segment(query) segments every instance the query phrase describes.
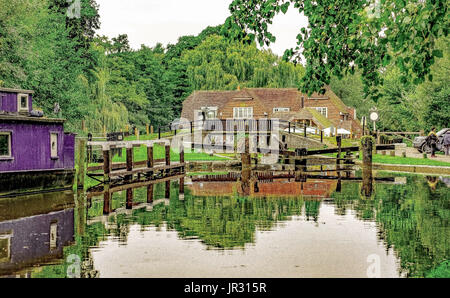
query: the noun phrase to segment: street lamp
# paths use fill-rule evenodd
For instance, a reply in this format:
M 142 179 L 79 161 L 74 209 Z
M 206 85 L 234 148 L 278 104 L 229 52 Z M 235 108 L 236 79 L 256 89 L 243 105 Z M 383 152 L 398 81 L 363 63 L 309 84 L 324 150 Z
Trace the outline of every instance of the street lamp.
M 378 111 L 376 107 L 375 107 L 371 109 L 369 113 L 369 117 L 372 122 L 373 120 L 374 131 L 376 131 L 376 123 L 379 119 L 379 115 Z

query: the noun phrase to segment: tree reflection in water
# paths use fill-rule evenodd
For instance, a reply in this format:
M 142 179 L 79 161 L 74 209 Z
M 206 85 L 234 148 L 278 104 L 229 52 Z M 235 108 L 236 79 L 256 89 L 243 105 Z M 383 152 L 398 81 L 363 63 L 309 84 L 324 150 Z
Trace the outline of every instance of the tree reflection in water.
M 172 190 L 169 204 L 160 203 L 153 206 L 110 215 L 106 221 L 91 221 L 103 215 L 103 199 L 93 199 L 87 213 L 88 225 L 84 228 L 75 229 L 85 233 L 76 235 L 76 245 L 68 248 L 66 253 L 77 253 L 89 265 L 90 256 L 89 249 L 98 246 L 100 241 L 112 236 L 118 238 L 120 243 L 126 244 L 130 225 L 138 224 L 143 230 L 148 226 L 163 227 L 177 232 L 181 239 L 200 239 L 209 249 L 244 249 L 245 245 L 254 243 L 256 232 L 276 229 L 278 225 L 294 216 L 301 216 L 302 220 L 317 221 L 320 217 L 319 211 L 322 203 L 321 197 L 301 195 L 266 195 L 267 187 L 263 182 L 250 188 L 251 196 L 245 196 L 236 183 L 229 194 L 212 195 L 206 190 L 204 197 L 192 186 L 186 187 L 184 199 L 179 199 L 179 187 L 177 182 L 172 182 Z M 435 272 L 449 276 L 448 265 L 450 231 L 449 226 L 450 210 L 449 206 L 450 190 L 441 180 L 431 186 L 425 177 L 409 175 L 405 184 L 376 183 L 374 196 L 370 199 L 360 197 L 360 183 L 347 181 L 342 183 L 341 192 L 334 192 L 337 183 L 327 185 L 332 191 L 322 196 L 331 198 L 337 215 L 344 215 L 351 211 L 358 219 L 377 223 L 379 240 L 383 242 L 387 250 L 393 248 L 399 260 L 401 274 L 410 277 L 436 276 Z M 147 199 L 147 187 L 133 190 L 135 204 L 145 204 Z M 111 205 L 113 209 L 125 207 L 125 192 L 113 194 Z M 154 186 L 154 200 L 158 201 L 165 196 L 165 184 Z M 56 270 L 46 267 L 38 276 L 56 276 Z M 309 185 L 316 191 L 322 185 Z M 64 271 L 61 267 L 58 271 L 61 275 Z M 76 214 L 76 218 L 84 217 Z M 282 188 L 288 188 L 286 183 Z M 77 212 L 83 212 L 81 207 Z

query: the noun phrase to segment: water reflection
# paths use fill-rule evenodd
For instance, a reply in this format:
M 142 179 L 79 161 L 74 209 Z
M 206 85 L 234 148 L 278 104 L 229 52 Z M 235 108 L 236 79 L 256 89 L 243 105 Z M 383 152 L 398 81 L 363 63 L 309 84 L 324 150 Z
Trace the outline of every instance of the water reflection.
M 131 188 L 122 187 L 108 190 L 108 201 L 103 193 L 87 195 L 78 192 L 73 205 L 73 193 L 54 194 L 50 201 L 47 194 L 41 198 L 10 202 L 0 201 L 0 239 L 8 239 L 11 258 L 7 262 L 0 257 L 1 275 L 14 275 L 33 265 L 41 265 L 38 269 L 28 270 L 33 277 L 65 277 L 70 265 L 69 256 L 75 255 L 81 258 L 79 277 L 135 276 L 156 277 L 321 277 L 366 276 L 367 257 L 373 253 L 380 256 L 383 277 L 403 276 L 410 277 L 432 276 L 445 270 L 449 254 L 449 209 L 450 190 L 443 179 L 410 175 L 399 184 L 402 179 L 375 183 L 373 196 L 369 200 L 361 196 L 361 183 L 352 181 L 320 180 L 295 181 L 295 179 L 251 179 L 243 182 L 228 175 L 230 181 L 205 181 L 190 177 L 183 178 L 182 184 L 177 180 Z M 57 230 L 56 249 L 49 249 L 52 244 L 49 237 Z M 2 256 L 7 255 L 1 246 Z M 37 249 L 27 249 L 33 244 Z M 23 254 L 25 250 L 34 253 Z
M 59 262 L 63 257 L 63 248 L 74 242 L 74 206 L 73 191 L 30 195 L 17 198 L 6 198 L 0 199 L 0 275 L 13 276 L 28 276 L 30 271 L 30 267 L 36 264 L 45 264 Z

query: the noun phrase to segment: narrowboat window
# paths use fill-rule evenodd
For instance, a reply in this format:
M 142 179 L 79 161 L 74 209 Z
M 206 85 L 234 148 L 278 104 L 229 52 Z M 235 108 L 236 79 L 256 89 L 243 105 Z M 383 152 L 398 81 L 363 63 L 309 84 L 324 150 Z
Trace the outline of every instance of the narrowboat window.
M 53 250 L 57 248 L 57 223 L 52 223 L 50 227 L 50 250 Z
M 29 110 L 28 103 L 28 95 L 26 94 L 18 94 L 18 111 L 27 111 Z
M 0 233 L 0 262 L 6 262 L 10 260 L 10 245 L 11 245 L 10 241 L 11 235 L 7 234 L 5 235 L 1 235 Z
M 51 158 L 57 158 L 58 156 L 58 134 L 56 133 L 51 133 L 50 142 L 51 154 Z
M 9 132 L 0 132 L 0 157 L 11 157 L 11 133 Z

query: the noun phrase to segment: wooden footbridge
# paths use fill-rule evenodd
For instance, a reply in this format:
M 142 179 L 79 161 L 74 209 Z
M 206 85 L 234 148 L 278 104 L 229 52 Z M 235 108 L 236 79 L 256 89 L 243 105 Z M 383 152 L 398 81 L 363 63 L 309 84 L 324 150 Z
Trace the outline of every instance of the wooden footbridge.
M 103 154 L 103 165 L 97 166 L 91 166 L 87 168 L 87 176 L 92 178 L 102 183 L 113 182 L 116 180 L 134 181 L 137 177 L 139 180 L 142 176 L 146 178 L 164 178 L 177 175 L 184 174 L 185 170 L 184 153 L 184 148 L 180 149 L 179 157 L 180 162 L 171 162 L 171 147 L 169 141 L 125 141 L 103 142 L 91 142 L 86 143 L 90 147 L 101 147 Z M 120 149 L 126 148 L 126 163 L 112 163 L 112 150 Z M 147 160 L 134 162 L 133 149 L 143 146 L 147 147 Z M 165 149 L 165 159 L 154 159 L 154 145 L 162 145 Z

